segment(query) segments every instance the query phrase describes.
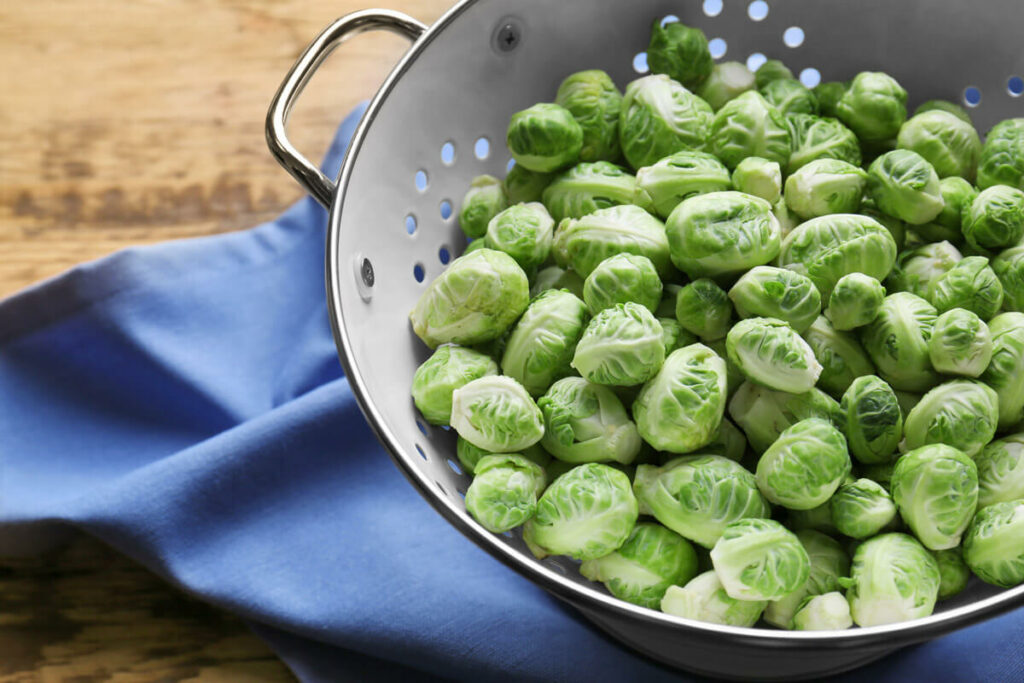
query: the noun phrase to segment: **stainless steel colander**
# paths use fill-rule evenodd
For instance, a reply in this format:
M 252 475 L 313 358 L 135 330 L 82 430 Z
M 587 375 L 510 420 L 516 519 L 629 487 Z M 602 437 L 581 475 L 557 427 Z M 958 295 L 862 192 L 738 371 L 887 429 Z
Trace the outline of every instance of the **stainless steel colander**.
M 526 577 L 575 606 L 593 622 L 633 648 L 670 665 L 705 674 L 764 680 L 790 680 L 852 669 L 903 646 L 929 639 L 1024 604 L 1024 586 L 1002 592 L 977 582 L 929 618 L 906 623 L 838 632 L 798 632 L 718 626 L 674 617 L 619 601 L 578 575 L 575 564 L 564 558 L 534 559 L 517 535 L 491 535 L 467 515 L 462 498 L 470 478 L 459 470 L 453 433 L 425 424 L 415 409 L 409 393 L 413 372 L 429 353 L 409 327 L 407 315 L 425 287 L 466 244 L 453 214 L 472 177 L 484 173 L 503 176 L 509 160 L 503 137 L 510 114 L 540 101 L 550 101 L 562 77 L 579 69 L 604 68 L 621 87 L 646 70 L 645 50 L 652 20 L 674 16 L 705 31 L 716 59 L 740 60 L 755 68 L 766 57 L 783 59 L 809 87 L 821 80 L 844 80 L 863 70 L 887 70 L 909 91 L 911 108 L 924 99 L 941 98 L 967 103 L 981 133 L 1003 118 L 1024 115 L 1024 42 L 1024 4 L 1017 0 L 643 0 L 464 0 L 429 28 L 400 13 L 383 10 L 360 11 L 335 21 L 303 53 L 275 96 L 267 120 L 268 143 L 281 164 L 330 212 L 326 270 L 330 311 L 340 358 L 366 417 L 399 468 L 435 509 L 475 543 Z M 367 30 L 387 30 L 406 36 L 413 44 L 375 96 L 352 141 L 337 183 L 326 177 L 288 142 L 284 127 L 292 104 L 322 60 L 347 38 Z

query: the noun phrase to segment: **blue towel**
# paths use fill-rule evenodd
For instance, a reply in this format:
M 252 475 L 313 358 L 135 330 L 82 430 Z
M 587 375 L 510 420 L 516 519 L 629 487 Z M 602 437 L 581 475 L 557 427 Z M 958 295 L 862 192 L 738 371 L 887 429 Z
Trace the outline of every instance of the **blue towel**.
M 248 231 L 123 251 L 38 285 L 0 304 L 0 554 L 37 552 L 79 529 L 98 537 L 190 593 L 244 617 L 303 680 L 516 680 L 584 681 L 613 680 L 694 681 L 635 654 L 594 629 L 574 611 L 491 558 L 444 522 L 404 480 L 366 426 L 341 371 L 328 325 L 322 274 L 326 213 L 306 198 L 276 220 Z M 1024 680 L 1024 613 L 1020 611 L 900 653 L 849 676 L 847 680 Z M 362 109 L 347 117 L 324 164 L 335 173 Z

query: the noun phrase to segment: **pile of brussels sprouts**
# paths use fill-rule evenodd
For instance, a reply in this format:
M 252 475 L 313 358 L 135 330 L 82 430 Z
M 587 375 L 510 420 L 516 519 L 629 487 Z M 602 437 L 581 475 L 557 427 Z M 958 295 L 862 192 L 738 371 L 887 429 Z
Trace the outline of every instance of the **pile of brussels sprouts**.
M 962 592 L 971 575 L 1002 588 L 1024 583 L 1024 118 L 1000 122 L 982 142 L 967 113 L 952 102 L 928 101 L 908 119 L 905 90 L 888 74 L 867 72 L 807 89 L 782 63 L 770 59 L 753 74 L 740 63 L 713 63 L 703 32 L 677 23 L 654 25 L 647 57 L 653 74 L 631 81 L 622 93 L 602 70 L 568 75 L 549 102 L 513 114 L 506 139 L 516 163 L 505 179 L 475 178 L 461 206 L 460 225 L 472 242 L 429 287 L 410 315 L 414 331 L 435 352 L 415 373 L 411 395 L 426 421 L 456 430 L 458 460 L 474 477 L 464 497 L 468 513 L 491 533 L 520 528 L 535 556 L 564 555 L 581 561 L 580 572 L 622 600 L 683 617 L 741 627 L 763 621 L 785 629 L 839 629 L 904 621 L 931 615 L 936 602 Z

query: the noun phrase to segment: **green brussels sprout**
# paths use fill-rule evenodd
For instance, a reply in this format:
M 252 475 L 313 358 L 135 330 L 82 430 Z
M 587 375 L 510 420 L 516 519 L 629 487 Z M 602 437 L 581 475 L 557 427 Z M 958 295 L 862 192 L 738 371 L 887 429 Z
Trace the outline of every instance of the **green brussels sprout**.
M 498 214 L 508 208 L 509 204 L 501 182 L 495 177 L 488 175 L 481 175 L 472 180 L 469 189 L 463 199 L 459 215 L 459 225 L 468 238 L 473 239 L 483 237 L 486 233 L 489 222 Z
M 835 105 L 835 115 L 864 142 L 880 142 L 896 137 L 907 116 L 906 104 L 907 93 L 895 80 L 886 74 L 877 72 L 861 72 L 854 77 L 846 91 Z
M 855 134 L 836 119 L 804 114 L 795 114 L 787 117 L 787 123 L 790 131 L 792 147 L 787 166 L 787 171 L 790 175 L 812 161 L 823 159 L 834 159 L 846 162 L 859 167 L 862 160 L 860 145 Z
M 1006 436 L 990 443 L 974 458 L 978 469 L 979 485 L 978 506 L 982 508 L 998 503 L 1024 499 L 1024 432 Z
M 521 525 L 535 513 L 537 501 L 545 486 L 545 474 L 543 468 L 523 456 L 511 454 L 497 454 L 483 456 L 475 465 L 475 475 L 465 494 L 466 511 L 489 532 L 501 533 Z
M 970 207 L 978 193 L 970 183 L 960 177 L 952 176 L 940 179 L 940 190 L 944 204 L 942 211 L 933 221 L 915 227 L 915 232 L 923 239 L 928 242 L 939 242 L 945 240 L 959 244 L 965 240 L 961 231 L 963 212 Z
M 485 239 L 481 238 L 477 238 L 469 242 L 466 247 L 463 251 L 463 256 L 471 253 L 478 250 L 486 248 L 486 243 Z
M 999 406 L 999 428 L 1005 431 L 1024 419 L 1024 313 L 1008 312 L 995 317 L 988 324 L 993 341 L 993 352 L 992 359 L 980 379 L 997 392 Z
M 591 314 L 595 315 L 601 311 L 621 303 L 634 302 L 641 304 L 653 313 L 661 301 L 663 286 L 653 263 L 645 256 L 626 253 L 621 253 L 603 260 L 587 277 L 584 284 L 584 300 Z
M 520 204 L 512 206 L 496 215 L 488 225 L 485 240 L 487 248 L 503 252 L 512 257 L 526 271 L 533 269 L 546 261 L 551 250 L 554 222 L 542 204 L 534 202 L 529 204 Z
M 846 594 L 854 623 L 863 627 L 890 624 L 929 616 L 933 611 L 937 599 L 940 580 L 938 565 L 933 555 L 911 536 L 901 533 L 886 533 L 867 540 L 859 545 L 854 555 L 849 579 L 840 582 L 848 589 Z
M 868 191 L 880 210 L 913 225 L 928 223 L 940 214 L 944 206 L 939 179 L 931 164 L 915 152 L 903 148 L 882 154 L 871 163 L 867 177 Z
M 650 311 L 642 305 L 631 302 L 601 310 L 589 323 L 576 347 L 572 365 L 585 378 L 594 383 L 605 385 L 629 386 L 645 382 L 656 374 L 665 359 L 665 352 L 660 324 Z
M 806 219 L 833 214 L 854 213 L 860 206 L 867 180 L 867 174 L 861 169 L 844 161 L 833 159 L 818 159 L 805 164 L 790 175 L 785 184 L 785 200 L 788 207 L 799 216 Z
M 852 214 L 838 214 L 811 219 L 802 224 L 789 234 L 783 242 L 779 256 L 779 265 L 807 276 L 813 281 L 826 302 L 837 281 L 848 273 L 857 272 L 882 280 L 890 273 L 896 258 L 896 245 L 890 233 L 880 223 L 868 217 Z
M 432 349 L 445 342 L 468 345 L 490 341 L 501 337 L 525 310 L 529 302 L 529 283 L 525 272 L 513 258 L 506 253 L 484 248 L 455 259 L 424 291 L 409 316 L 414 332 Z
M 716 63 L 711 74 L 696 91 L 697 95 L 704 100 L 717 112 L 728 103 L 740 95 L 755 88 L 757 82 L 754 75 L 743 63 L 732 61 Z
M 996 185 L 1004 185 L 1024 190 L 1024 118 L 1006 119 L 997 124 L 991 129 L 986 137 L 979 160 L 978 171 L 978 186 L 983 190 Z
M 732 183 L 736 190 L 765 200 L 774 205 L 780 200 L 782 187 L 782 175 L 780 163 L 757 157 L 748 157 L 740 162 L 736 167 L 732 175 Z
M 1006 310 L 1024 312 L 1024 242 L 1021 245 L 1007 249 L 1002 252 L 992 260 L 991 267 L 999 279 L 1004 289 L 1004 297 L 1003 306 Z
M 908 228 L 905 222 L 899 219 L 882 212 L 877 207 L 873 199 L 869 196 L 864 196 L 858 211 L 861 215 L 867 216 L 875 220 L 888 230 L 897 246 L 898 252 L 903 250 L 906 245 L 908 234 Z M 917 233 L 914 233 L 910 236 L 913 238 Z
M 947 599 L 961 593 L 966 587 L 971 575 L 970 570 L 963 558 L 962 548 L 958 547 L 933 552 L 939 569 L 940 577 L 940 583 L 938 595 L 939 600 Z
M 901 128 L 897 138 L 898 147 L 916 152 L 931 164 L 940 178 L 956 176 L 971 180 L 975 178 L 982 144 L 977 132 L 971 123 L 963 121 L 951 113 L 934 110 L 912 116 Z
M 938 316 L 929 344 L 929 356 L 933 367 L 937 372 L 974 378 L 982 374 L 991 360 L 993 348 L 991 335 L 988 327 L 975 313 L 959 308 L 954 308 Z
M 805 114 L 818 115 L 818 101 L 815 94 L 796 79 L 790 78 L 788 79 L 776 79 L 758 88 L 760 94 L 784 116 L 795 114 Z
M 659 19 L 653 22 L 647 54 L 647 61 L 652 73 L 666 75 L 688 88 L 695 88 L 705 81 L 712 72 L 714 64 L 705 35 L 700 29 L 687 26 L 677 21 L 664 24 Z
M 831 81 L 827 82 L 823 82 L 813 88 L 813 91 L 818 100 L 820 115 L 826 117 L 836 117 L 838 104 L 849 88 L 849 83 L 845 82 Z
M 664 283 L 663 290 L 662 299 L 654 314 L 660 319 L 668 316 L 674 319 L 678 293 L 682 290 L 682 285 L 671 283 Z
M 809 278 L 794 271 L 770 266 L 758 266 L 745 273 L 727 293 L 741 319 L 757 316 L 779 319 L 788 323 L 800 334 L 810 327 L 821 311 L 821 296 L 814 284 Z
M 827 502 L 819 506 L 806 510 L 787 510 L 786 519 L 786 526 L 799 533 L 807 531 L 812 531 L 823 534 L 840 535 L 833 523 L 829 504 Z M 787 606 L 787 620 L 791 618 L 799 604 L 800 600 L 796 600 Z M 783 623 L 769 622 L 784 627 Z M 785 598 L 780 602 L 787 602 Z
M 658 321 L 662 327 L 662 339 L 666 351 L 666 355 L 679 348 L 685 347 L 697 342 L 696 336 L 683 329 L 677 320 L 673 317 L 657 317 Z
M 627 464 L 633 462 L 641 449 L 641 439 L 624 406 L 611 390 L 578 377 L 566 377 L 554 383 L 538 401 L 544 419 L 545 431 L 540 444 L 555 457 L 573 463 L 600 462 L 612 461 Z
M 803 393 L 813 388 L 822 370 L 810 346 L 785 321 L 769 318 L 749 318 L 739 322 L 729 330 L 727 337 L 727 351 L 729 358 L 747 378 L 771 388 L 792 393 Z
M 920 392 L 928 389 L 937 383 L 938 378 L 930 363 L 929 342 L 937 316 L 937 311 L 928 301 L 907 292 L 897 292 L 886 297 L 875 320 L 862 329 L 861 340 L 865 349 L 878 370 L 878 374 L 895 389 Z
M 450 344 L 445 344 L 438 347 L 428 360 L 419 366 L 414 374 L 411 393 L 416 406 L 428 423 L 439 425 L 448 425 L 451 417 L 452 393 L 469 382 L 480 377 L 498 374 L 498 366 L 491 358 L 474 350 Z
M 727 594 L 716 572 L 712 570 L 698 575 L 682 587 L 675 585 L 668 587 L 660 605 L 661 611 L 667 614 L 710 623 L 743 627 L 750 627 L 755 625 L 765 607 L 765 601 L 737 600 Z
M 966 109 L 959 105 L 945 100 L 928 100 L 918 106 L 913 112 L 914 116 L 927 112 L 934 111 L 941 111 L 955 116 L 966 123 L 973 125 L 972 119 Z
M 978 495 L 978 479 L 977 468 L 973 460 L 958 449 L 944 444 L 930 444 L 906 453 L 897 461 L 891 484 L 892 495 L 902 518 L 925 547 L 931 550 L 941 550 L 956 547 L 976 511 Z M 912 412 L 907 423 L 914 417 Z
M 727 418 L 723 417 L 718 431 L 713 441 L 699 449 L 704 453 L 725 457 L 735 462 L 740 462 L 746 454 L 747 442 L 743 433 Z
M 530 289 L 531 298 L 536 297 L 543 292 L 553 290 L 567 290 L 578 298 L 582 300 L 584 281 L 574 270 L 555 265 L 551 265 L 538 271 Z
M 630 535 L 638 519 L 638 506 L 626 474 L 607 465 L 596 463 L 587 463 L 573 468 L 553 481 L 538 501 L 535 515 L 529 519 L 524 530 L 524 536 L 528 534 L 531 542 L 549 554 L 567 555 L 578 560 L 589 560 L 607 555 L 620 547 Z
M 495 453 L 512 453 L 522 450 L 539 442 L 544 432 L 543 418 L 535 402 L 521 385 L 513 378 L 502 376 L 487 376 L 473 380 L 454 391 L 452 398 L 451 425 L 460 436 L 479 448 Z
M 968 243 L 975 248 L 986 249 L 999 249 L 1017 245 L 1024 236 L 1024 191 L 1002 185 L 997 185 L 988 188 L 979 193 L 968 209 L 964 210 L 962 218 L 962 232 Z
M 846 475 L 850 473 L 852 466 L 844 436 L 829 421 L 818 418 L 811 418 L 799 422 L 786 429 L 759 459 L 756 470 L 756 479 L 759 489 L 771 503 L 791 509 L 807 510 L 827 502 L 835 492 Z
M 852 627 L 853 623 L 849 604 L 843 594 L 837 591 L 833 591 L 825 594 L 808 597 L 793 617 L 792 626 L 794 630 L 809 631 L 845 630 Z
M 536 172 L 553 172 L 578 163 L 583 142 L 583 131 L 569 110 L 553 103 L 538 103 L 527 109 L 517 112 L 511 116 L 506 137 L 507 146 L 517 164 Z
M 651 75 L 632 81 L 626 88 L 619 123 L 620 144 L 627 160 L 634 169 L 648 166 L 673 153 L 684 150 L 704 150 L 714 114 L 709 104 L 666 75 Z
M 705 340 L 713 341 L 725 337 L 732 322 L 733 307 L 726 292 L 713 281 L 702 277 L 682 287 L 677 294 L 675 313 L 676 319 L 685 330 Z
M 854 482 L 841 485 L 829 502 L 834 525 L 842 534 L 858 539 L 864 539 L 874 536 L 893 522 L 897 514 L 897 508 L 891 497 L 884 487 L 870 479 L 862 478 Z
M 1024 501 L 1018 500 L 994 504 L 979 511 L 968 530 L 964 540 L 963 551 L 964 560 L 973 573 L 985 582 L 1004 588 L 1009 588 L 1024 582 Z
M 940 443 L 954 447 L 973 458 L 993 437 L 997 428 L 999 413 L 997 393 L 980 381 L 963 379 L 949 381 L 930 390 L 910 412 L 906 418 L 904 430 L 906 450 L 913 450 L 925 445 Z
M 602 582 L 615 597 L 636 604 L 653 609 L 658 609 L 669 586 L 685 584 L 697 574 L 697 555 L 692 545 L 677 534 L 655 523 L 642 522 L 637 524 L 621 547 L 608 555 L 583 562 L 580 567 L 580 573 L 589 580 Z
M 508 172 L 503 182 L 503 186 L 509 205 L 541 201 L 543 191 L 556 176 L 552 173 L 543 173 L 532 171 L 520 165 L 514 165 Z
M 898 258 L 891 275 L 886 283 L 890 291 L 908 292 L 926 300 L 930 297 L 935 282 L 963 258 L 958 249 L 946 240 L 938 243 L 924 245 L 901 253 Z
M 474 474 L 477 463 L 486 456 L 501 455 L 475 446 L 458 435 L 456 451 L 458 459 L 467 473 Z M 550 455 L 537 443 L 521 451 L 517 454 L 542 467 L 546 467 L 552 460 Z
M 681 151 L 666 157 L 652 165 L 638 169 L 636 176 L 636 203 L 650 203 L 658 215 L 666 219 L 678 204 L 689 197 L 705 193 L 729 190 L 732 186 L 729 170 L 713 155 L 697 151 Z
M 889 462 L 896 456 L 896 451 L 903 434 L 903 416 L 896 394 L 888 384 L 873 374 L 856 378 L 843 395 L 840 403 L 841 419 L 841 428 L 846 438 L 851 455 L 863 464 L 881 464 Z
M 962 259 L 933 282 L 930 300 L 940 313 L 956 308 L 960 308 L 973 312 L 984 320 L 989 320 L 997 314 L 1002 306 L 1004 295 L 1002 284 L 991 267 L 987 258 L 980 256 L 969 256 Z
M 779 222 L 772 213 L 770 204 L 762 199 L 738 192 L 731 191 L 704 194 L 692 197 L 680 203 L 667 219 L 666 228 L 671 258 L 675 265 L 693 279 L 741 273 L 755 266 L 771 262 L 779 253 L 781 239 Z
M 783 240 L 799 225 L 799 219 L 787 206 L 784 200 L 780 200 L 773 205 L 772 212 L 780 224 L 780 235 Z
M 711 124 L 709 144 L 713 153 L 730 169 L 735 169 L 744 158 L 755 156 L 780 163 L 788 163 L 791 149 L 791 137 L 785 117 L 759 93 L 752 91 L 742 94 L 728 102 L 717 111 Z
M 736 462 L 720 456 L 710 455 L 679 456 L 660 467 L 649 465 L 638 465 L 633 487 L 637 499 L 659 522 L 688 539 L 706 548 L 713 547 L 728 524 L 742 519 L 755 517 L 762 518 L 770 516 L 770 507 L 757 488 L 753 475 Z
M 560 222 L 567 218 L 580 218 L 601 209 L 633 203 L 636 190 L 636 180 L 634 176 L 619 166 L 606 161 L 598 161 L 590 163 L 581 163 L 556 176 L 545 188 L 542 193 L 542 202 L 556 222 Z
M 892 474 L 895 468 L 895 461 L 886 463 L 867 465 L 862 464 L 857 468 L 860 476 L 880 484 L 888 491 L 891 487 Z
M 836 423 L 839 419 L 839 403 L 817 388 L 800 395 L 777 391 L 748 382 L 743 382 L 729 402 L 729 414 L 733 420 L 744 432 L 752 448 L 758 453 L 762 453 L 777 440 L 784 430 L 801 421 L 810 418 L 822 418 Z
M 570 365 L 576 346 L 586 326 L 588 317 L 585 305 L 579 298 L 565 290 L 549 290 L 542 293 L 532 301 L 510 334 L 501 361 L 502 372 L 521 383 L 531 395 L 538 396 L 544 393 L 553 382 L 572 373 Z
M 657 219 L 639 207 L 628 205 L 601 209 L 581 218 L 562 220 L 554 239 L 554 252 L 562 254 L 567 266 L 584 278 L 590 275 L 598 265 L 606 259 L 622 252 L 648 257 L 663 278 L 672 270 L 669 254 L 668 240 L 664 225 Z
M 618 124 L 622 101 L 622 95 L 606 72 L 599 70 L 587 70 L 572 74 L 563 80 L 557 91 L 555 103 L 569 111 L 582 130 L 582 145 L 579 155 L 580 161 L 589 162 L 601 160 L 615 161 L 621 154 L 618 137 Z
M 658 450 L 676 453 L 688 453 L 710 443 L 718 432 L 725 408 L 727 387 L 725 362 L 709 348 L 699 343 L 672 352 L 665 360 L 658 373 L 643 386 L 633 405 L 633 414 L 640 434 L 646 442 Z
M 886 295 L 885 289 L 877 279 L 860 273 L 851 273 L 840 278 L 831 294 L 825 314 L 834 328 L 840 331 L 848 331 L 868 324 L 874 320 Z
M 794 75 L 790 69 L 785 64 L 779 60 L 773 59 L 768 59 L 754 72 L 756 85 L 758 90 L 763 88 L 773 81 L 787 79 L 793 79 Z
M 838 542 L 822 533 L 809 529 L 796 531 L 796 536 L 808 555 L 810 563 L 808 578 L 800 587 L 779 599 L 770 601 L 764 613 L 765 622 L 787 630 L 793 627 L 792 621 L 795 614 L 800 606 L 808 596 L 820 595 L 839 589 L 839 578 L 849 574 L 850 560 L 846 553 Z M 827 517 L 829 507 L 825 503 L 824 508 Z
M 808 578 L 810 570 L 810 558 L 797 537 L 780 523 L 770 519 L 749 518 L 733 522 L 724 528 L 710 555 L 715 571 L 727 594 L 734 599 L 763 601 L 777 600 L 799 588 Z

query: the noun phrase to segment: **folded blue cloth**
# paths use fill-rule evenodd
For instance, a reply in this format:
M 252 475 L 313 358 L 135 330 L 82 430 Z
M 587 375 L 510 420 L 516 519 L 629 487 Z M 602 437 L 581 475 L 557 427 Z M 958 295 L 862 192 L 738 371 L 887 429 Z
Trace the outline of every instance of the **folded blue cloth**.
M 132 249 L 75 269 L 0 303 L 0 555 L 39 551 L 77 528 L 100 538 L 194 595 L 245 617 L 303 680 L 535 680 L 568 681 L 623 680 L 666 681 L 695 680 L 636 655 L 599 632 L 575 612 L 485 554 L 436 515 L 401 476 L 366 426 L 340 370 L 327 321 L 322 270 L 326 213 L 308 198 L 273 222 L 245 232 Z M 1024 680 L 1024 611 L 909 649 L 848 676 L 846 680 Z M 363 109 L 348 116 L 324 165 L 333 174 Z

